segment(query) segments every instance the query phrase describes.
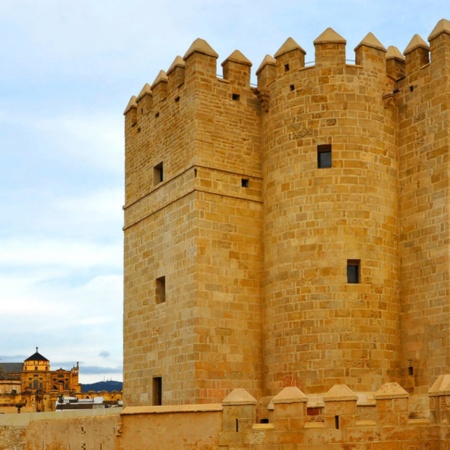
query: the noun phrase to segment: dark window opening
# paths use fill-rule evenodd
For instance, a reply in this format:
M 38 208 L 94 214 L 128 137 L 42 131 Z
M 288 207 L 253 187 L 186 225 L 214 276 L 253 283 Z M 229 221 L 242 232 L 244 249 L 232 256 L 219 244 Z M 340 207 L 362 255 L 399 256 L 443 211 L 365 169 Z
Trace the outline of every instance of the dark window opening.
M 332 151 L 331 144 L 326 144 L 322 145 L 317 145 L 318 168 L 331 168 L 332 166 Z
M 159 304 L 164 303 L 166 300 L 166 289 L 165 276 L 156 279 L 156 303 Z
M 162 182 L 164 178 L 163 169 L 163 164 L 162 162 L 160 163 L 154 167 L 154 183 L 155 185 L 160 183 Z
M 308 407 L 307 410 L 307 415 L 310 416 L 317 416 L 321 415 L 322 409 L 323 408 L 317 407 Z
M 152 394 L 152 404 L 155 405 L 162 405 L 162 377 L 154 377 L 153 379 Z
M 245 178 L 241 179 L 241 186 L 246 188 L 249 187 L 249 179 L 243 179 Z
M 293 91 L 295 90 L 295 85 L 293 84 L 290 85 L 290 90 Z
M 414 374 L 414 369 L 412 364 L 412 360 L 411 358 L 408 362 L 408 374 L 409 376 L 413 376 Z
M 356 284 L 360 283 L 360 261 L 358 260 L 348 260 L 347 263 L 347 282 L 349 283 Z
M 238 101 L 240 99 L 240 95 L 235 93 L 232 94 L 232 99 L 236 101 Z
M 409 88 L 410 92 L 413 92 L 414 91 L 414 87 L 412 84 Z
M 175 98 L 175 102 L 179 102 L 180 101 L 180 97 L 178 96 L 176 97 Z
M 155 118 L 159 118 L 160 113 L 158 111 L 155 115 Z
M 285 64 L 284 67 L 285 71 L 289 71 L 290 69 L 289 64 Z

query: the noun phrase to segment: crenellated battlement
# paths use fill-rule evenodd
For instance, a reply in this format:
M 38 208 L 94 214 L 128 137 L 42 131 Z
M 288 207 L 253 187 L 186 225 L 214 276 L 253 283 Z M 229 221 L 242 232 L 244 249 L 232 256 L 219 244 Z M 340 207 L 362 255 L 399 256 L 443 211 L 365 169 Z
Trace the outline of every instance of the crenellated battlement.
M 0 444 L 5 448 L 14 448 L 12 442 L 33 450 L 45 448 L 83 448 L 89 443 L 95 443 L 97 447 L 112 450 L 116 449 L 129 450 L 148 448 L 149 443 L 156 450 L 191 448 L 234 450 L 277 450 L 281 448 L 310 449 L 410 449 L 448 450 L 450 408 L 449 375 L 444 375 L 437 380 L 427 395 L 422 396 L 418 404 L 426 409 L 417 409 L 417 403 L 396 383 L 385 383 L 368 401 L 366 393 L 356 393 L 344 384 L 335 385 L 318 400 L 305 395 L 297 386 L 286 387 L 274 396 L 258 401 L 244 389 L 237 388 L 228 393 L 221 401 L 213 404 L 202 404 L 126 407 L 122 410 L 97 410 L 95 416 L 84 411 L 83 416 L 57 413 L 44 413 L 31 417 L 22 414 L 0 419 Z
M 420 399 L 411 399 L 407 392 L 397 383 L 386 383 L 368 397 L 366 393 L 356 393 L 344 384 L 334 385 L 330 390 L 319 397 L 312 398 L 307 396 L 297 386 L 286 387 L 271 399 L 268 405 L 264 406 L 266 402 L 258 402 L 244 390 L 236 389 L 223 400 L 223 430 L 219 435 L 220 447 L 237 449 L 252 448 L 276 449 L 280 445 L 303 446 L 310 448 L 324 448 L 329 444 L 348 446 L 357 445 L 363 448 L 401 448 L 423 446 L 434 449 L 440 449 L 448 434 L 448 374 L 439 378 L 429 391 L 428 400 L 425 395 Z
M 305 67 L 305 51 L 293 38 L 289 37 L 273 56 L 266 55 L 256 72 L 258 89 L 254 92 L 261 97 L 261 91 L 265 90 L 270 83 L 304 70 L 321 70 L 335 68 L 340 74 L 344 67 L 356 66 L 362 71 L 366 70 L 380 77 L 388 76 L 397 81 L 412 75 L 432 61 L 435 66 L 443 60 L 448 64 L 448 53 L 450 53 L 450 22 L 442 18 L 428 37 L 429 45 L 418 35 L 414 35 L 402 54 L 395 46 L 384 47 L 373 33 L 369 33 L 355 48 L 355 65 L 348 64 L 346 58 L 346 40 L 331 28 L 327 29 L 314 40 L 315 62 Z M 194 77 L 219 81 L 225 81 L 235 86 L 251 89 L 251 70 L 252 64 L 238 49 L 222 62 L 222 76 L 217 75 L 217 65 L 218 53 L 204 40 L 199 38 L 193 42 L 183 57 L 177 56 L 167 71 L 161 70 L 151 86 L 145 85 L 136 100 L 136 105 L 131 100 L 125 111 L 125 115 L 133 110 L 142 100 L 144 105 L 140 114 L 145 114 L 169 97 L 177 96 L 186 81 L 192 82 Z M 215 90 L 209 90 L 209 95 L 215 95 Z M 196 85 L 197 90 L 203 87 L 201 83 Z

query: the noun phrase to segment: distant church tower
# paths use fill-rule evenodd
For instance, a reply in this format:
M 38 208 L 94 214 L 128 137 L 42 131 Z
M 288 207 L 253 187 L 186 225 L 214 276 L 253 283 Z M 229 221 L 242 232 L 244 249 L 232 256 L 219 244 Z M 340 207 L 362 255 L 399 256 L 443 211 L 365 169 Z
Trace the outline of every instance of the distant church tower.
M 124 353 L 124 400 L 130 405 L 220 402 L 233 388 L 244 388 L 257 398 L 278 393 L 283 386 L 296 385 L 306 393 L 325 392 L 336 383 L 344 383 L 356 391 L 376 391 L 384 382 L 397 381 L 411 392 L 423 392 L 450 367 L 449 316 L 449 168 L 450 22 L 441 20 L 429 37 L 430 47 L 416 34 L 402 55 L 394 46 L 386 49 L 370 32 L 355 49 L 355 64 L 346 62 L 346 40 L 329 28 L 315 40 L 315 65 L 305 66 L 305 51 L 290 37 L 273 57 L 268 55 L 257 70 L 258 87 L 250 86 L 251 62 L 237 50 L 222 63 L 223 78 L 216 76 L 217 53 L 203 40 L 196 40 L 186 54 L 131 99 L 125 111 L 126 153 Z
M 23 366 L 23 372 L 46 372 L 50 370 L 50 361 L 38 352 L 38 347 L 36 347 L 36 352 L 25 360 Z

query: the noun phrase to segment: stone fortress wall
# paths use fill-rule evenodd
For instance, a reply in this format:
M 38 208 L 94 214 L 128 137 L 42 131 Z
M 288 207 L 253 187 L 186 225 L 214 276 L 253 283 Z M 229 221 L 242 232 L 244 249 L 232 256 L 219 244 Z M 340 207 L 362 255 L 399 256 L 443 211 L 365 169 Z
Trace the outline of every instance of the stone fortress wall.
M 418 415 L 417 405 L 412 404 L 409 394 L 395 382 L 383 385 L 371 398 L 358 395 L 345 385 L 335 385 L 325 394 L 307 396 L 295 386 L 285 388 L 272 398 L 258 401 L 243 389 L 234 389 L 221 403 L 211 404 L 127 407 L 121 413 L 110 410 L 76 411 L 68 413 L 47 413 L 0 416 L 0 449 L 11 450 L 39 450 L 43 449 L 68 450 L 73 448 L 111 450 L 124 450 L 149 449 L 154 450 L 185 449 L 220 450 L 303 450 L 314 448 L 325 450 L 448 450 L 450 446 L 449 420 L 450 406 L 450 375 L 440 376 L 429 391 L 429 413 L 427 417 Z

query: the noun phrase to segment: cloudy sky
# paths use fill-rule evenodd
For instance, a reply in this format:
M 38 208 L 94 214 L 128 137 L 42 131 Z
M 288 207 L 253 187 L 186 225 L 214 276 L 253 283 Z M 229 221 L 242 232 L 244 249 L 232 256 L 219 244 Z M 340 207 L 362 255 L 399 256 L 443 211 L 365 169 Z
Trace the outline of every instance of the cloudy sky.
M 138 94 L 145 83 L 152 83 L 161 69 L 167 70 L 177 55 L 183 56 L 196 37 L 204 38 L 219 54 L 218 67 L 237 48 L 253 62 L 253 74 L 266 54 L 274 55 L 288 37 L 294 38 L 307 52 L 306 61 L 314 61 L 313 40 L 330 26 L 347 40 L 347 59 L 354 59 L 353 48 L 371 31 L 385 47 L 395 45 L 402 52 L 416 33 L 426 40 L 440 18 L 450 19 L 449 0 L 410 1 L 328 0 L 174 0 L 170 1 L 128 0 L 5 0 L 0 4 L 0 361 L 21 361 L 35 352 L 35 347 L 52 362 L 52 369 L 69 368 L 79 360 L 82 383 L 111 379 L 122 380 L 122 280 L 123 166 L 124 162 L 123 113 L 130 97 Z

